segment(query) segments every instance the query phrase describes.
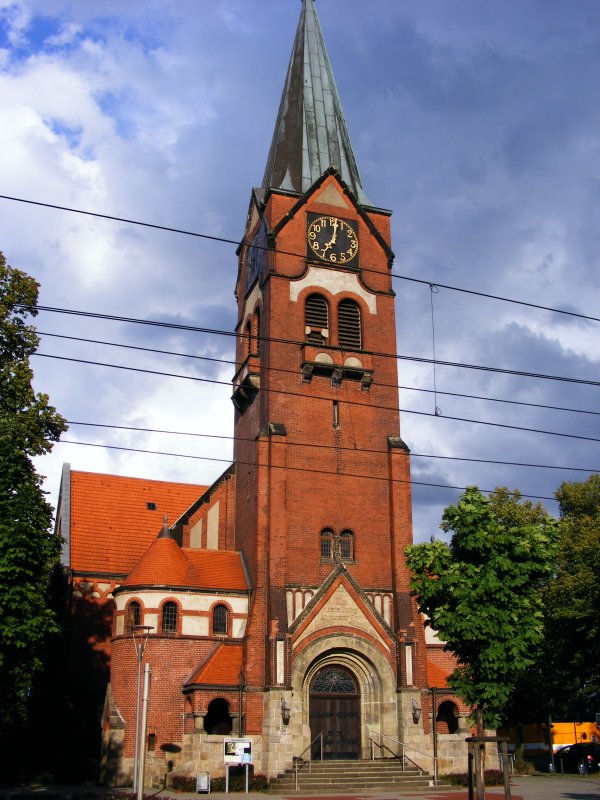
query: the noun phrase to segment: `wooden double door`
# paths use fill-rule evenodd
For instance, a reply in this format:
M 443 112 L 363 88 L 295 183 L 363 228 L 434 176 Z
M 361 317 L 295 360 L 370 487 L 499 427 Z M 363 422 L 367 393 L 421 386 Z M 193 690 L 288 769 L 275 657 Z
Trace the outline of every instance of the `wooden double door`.
M 312 741 L 322 732 L 323 758 L 329 760 L 356 759 L 360 758 L 361 740 L 360 696 L 356 680 L 349 670 L 339 667 L 328 666 L 323 668 L 316 673 L 310 688 L 309 711 L 311 734 Z M 317 739 L 313 744 L 312 756 L 315 760 L 320 758 L 321 739 Z

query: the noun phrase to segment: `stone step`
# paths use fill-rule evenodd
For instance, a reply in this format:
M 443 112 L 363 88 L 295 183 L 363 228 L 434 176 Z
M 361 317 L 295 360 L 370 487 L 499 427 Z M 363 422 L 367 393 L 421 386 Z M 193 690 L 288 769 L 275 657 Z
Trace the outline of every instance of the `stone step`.
M 305 794 L 316 794 L 326 792 L 333 793 L 376 792 L 419 792 L 423 790 L 433 788 L 433 780 L 420 779 L 413 782 L 404 783 L 400 782 L 389 782 L 375 783 L 367 781 L 359 782 L 353 781 L 346 783 L 308 783 L 299 779 L 298 790 Z M 280 784 L 276 782 L 271 785 L 271 791 L 280 794 L 291 794 L 296 791 L 295 783 Z M 448 785 L 438 784 L 438 788 L 444 788 Z
M 298 786 L 300 791 L 310 794 L 329 789 L 336 791 L 360 791 L 418 790 L 433 786 L 433 777 L 414 767 L 408 767 L 403 771 L 401 761 L 355 761 L 313 761 L 309 771 L 309 762 L 304 762 L 298 772 Z M 278 777 L 271 785 L 272 790 L 279 792 L 295 792 L 296 779 L 294 769 L 289 769 Z
M 362 786 L 430 786 L 432 782 L 432 778 L 426 775 L 404 780 L 400 778 L 393 779 L 382 776 L 376 780 L 368 780 L 360 776 L 353 778 L 347 778 L 343 780 L 331 780 L 323 781 L 318 778 L 305 775 L 298 775 L 298 783 L 303 789 L 312 786 L 317 788 L 327 786 L 331 786 L 336 788 Z M 276 783 L 271 785 L 279 789 L 285 786 L 295 786 L 295 778 L 284 780 L 277 779 Z
M 309 765 L 313 769 L 319 768 L 326 771 L 356 769 L 370 770 L 379 771 L 383 769 L 402 769 L 403 765 L 407 770 L 419 771 L 417 767 L 408 760 L 404 763 L 400 760 L 395 759 L 377 760 L 353 760 L 349 761 L 335 760 L 318 760 L 316 759 L 311 762 L 306 760 L 298 761 L 298 764 L 301 769 L 308 769 Z
M 428 773 L 415 772 L 417 771 L 406 772 L 391 770 L 377 772 L 373 771 L 350 771 L 330 772 L 314 770 L 312 772 L 301 770 L 297 774 L 306 777 L 315 777 L 324 780 L 334 780 L 348 778 L 377 779 L 382 777 L 388 779 L 393 780 L 397 778 L 402 779 L 419 778 Z M 292 777 L 296 775 L 292 770 L 277 777 L 281 779 L 288 776 Z

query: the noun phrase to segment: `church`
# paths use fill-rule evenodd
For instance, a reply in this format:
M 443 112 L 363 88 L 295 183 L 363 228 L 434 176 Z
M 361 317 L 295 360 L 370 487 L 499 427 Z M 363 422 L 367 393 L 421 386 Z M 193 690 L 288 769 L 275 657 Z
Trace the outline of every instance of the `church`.
M 223 743 L 230 736 L 251 741 L 254 770 L 271 778 L 290 768 L 296 759 L 361 760 L 404 746 L 411 759 L 431 771 L 433 746 L 448 773 L 465 767 L 468 711 L 447 688 L 446 677 L 453 667 L 449 654 L 423 622 L 411 597 L 404 549 L 412 542 L 410 452 L 400 433 L 390 212 L 373 203 L 363 187 L 313 0 L 303 1 L 262 186 L 252 189 L 242 243 L 238 249 L 236 369 L 233 377 L 234 461 L 210 487 L 71 472 L 65 464 L 56 527 L 65 540 L 64 564 L 69 570 L 73 612 L 80 643 L 89 645 L 89 608 L 100 610 L 107 627 L 92 644 L 111 672 L 97 684 L 105 696 L 102 723 L 104 780 L 113 785 L 131 785 L 136 747 L 136 677 L 139 663 L 134 637 L 144 637 L 143 661 L 151 666 L 144 745 L 147 784 L 159 786 L 169 770 L 224 772 Z

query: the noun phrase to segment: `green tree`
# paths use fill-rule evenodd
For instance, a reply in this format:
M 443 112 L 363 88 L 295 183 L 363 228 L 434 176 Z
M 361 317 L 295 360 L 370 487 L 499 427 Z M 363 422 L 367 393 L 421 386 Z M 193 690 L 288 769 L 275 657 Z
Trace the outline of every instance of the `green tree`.
M 33 374 L 29 361 L 39 342 L 34 328 L 27 323 L 27 318 L 35 315 L 39 287 L 35 280 L 21 271 L 10 267 L 0 252 L 0 698 L 0 730 L 7 736 L 13 725 L 23 723 L 27 714 L 27 702 L 34 676 L 42 667 L 45 638 L 57 628 L 55 618 L 47 604 L 47 589 L 50 572 L 60 553 L 60 541 L 51 533 L 52 509 L 43 495 L 42 477 L 37 474 L 32 459 L 49 451 L 66 428 L 66 422 L 49 403 L 47 395 L 35 392 L 32 386 Z
M 599 662 L 600 624 L 600 475 L 595 474 L 583 482 L 563 483 L 555 493 L 561 511 L 561 532 L 555 578 L 545 592 L 546 614 L 546 671 L 551 671 L 548 680 L 554 714 L 573 718 L 588 716 L 600 709 L 600 669 Z
M 495 727 L 500 721 L 519 675 L 532 664 L 543 637 L 542 590 L 553 570 L 558 531 L 557 524 L 540 505 L 523 500 L 519 492 L 499 488 L 487 500 L 476 487 L 468 487 L 456 506 L 451 505 L 444 511 L 441 528 L 452 533 L 450 544 L 441 541 L 409 546 L 406 550 L 408 566 L 412 570 L 411 591 L 416 597 L 419 608 L 456 658 L 459 665 L 449 678 L 449 684 L 463 700 L 477 711 L 478 728 L 481 733 L 484 723 Z

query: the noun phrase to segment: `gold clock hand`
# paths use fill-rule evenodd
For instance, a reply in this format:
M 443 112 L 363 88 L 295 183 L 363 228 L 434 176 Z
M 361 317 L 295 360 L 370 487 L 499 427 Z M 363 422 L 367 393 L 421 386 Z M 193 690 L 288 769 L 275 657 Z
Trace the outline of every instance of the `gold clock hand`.
M 338 230 L 339 222 L 336 218 L 333 224 L 334 230 L 333 237 L 332 235 L 331 243 L 332 245 L 336 243 Z
M 332 236 L 328 243 L 323 247 L 323 256 L 327 250 L 331 247 L 335 245 L 337 239 L 337 235 L 339 223 L 338 219 L 333 219 L 333 226 L 334 230 Z

